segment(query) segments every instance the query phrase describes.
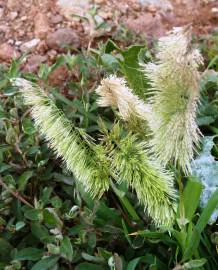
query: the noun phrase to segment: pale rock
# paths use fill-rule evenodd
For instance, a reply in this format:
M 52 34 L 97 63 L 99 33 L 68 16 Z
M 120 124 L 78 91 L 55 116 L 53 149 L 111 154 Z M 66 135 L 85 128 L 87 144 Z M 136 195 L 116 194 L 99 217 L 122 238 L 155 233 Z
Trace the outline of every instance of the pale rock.
M 7 8 L 11 10 L 16 10 L 20 9 L 21 5 L 19 0 L 7 0 Z
M 4 13 L 4 8 L 0 7 L 0 19 L 3 17 Z
M 55 59 L 55 58 L 57 55 L 57 51 L 52 49 L 53 50 L 48 51 L 47 53 L 50 58 L 51 59 Z
M 12 12 L 10 12 L 9 15 L 9 19 L 13 21 L 13 20 L 17 18 L 18 14 L 18 12 L 16 11 Z
M 49 48 L 59 50 L 67 46 L 72 46 L 78 48 L 80 45 L 80 41 L 78 36 L 74 30 L 70 28 L 61 28 L 52 33 L 51 33 L 47 36 L 46 43 Z
M 33 72 L 37 71 L 38 68 L 42 63 L 47 61 L 47 56 L 35 55 L 31 55 L 27 60 L 27 62 L 24 68 L 25 71 L 29 72 Z
M 5 25 L 0 25 L 0 32 L 6 33 L 9 32 L 10 29 L 9 26 L 8 26 L 4 24 Z
M 34 31 L 36 38 L 43 39 L 46 37 L 50 30 L 49 24 L 47 18 L 45 14 L 39 12 L 34 19 L 34 23 L 35 27 Z
M 15 46 L 19 47 L 22 43 L 22 41 L 16 41 L 15 44 Z
M 126 24 L 127 27 L 132 30 L 136 33 L 139 34 L 143 34 L 147 36 L 148 37 L 154 36 L 157 37 L 163 36 L 165 32 L 165 29 L 162 23 L 161 16 L 158 14 L 157 13 L 154 17 L 151 13 L 145 13 L 143 14 L 139 14 L 139 15 L 136 19 L 132 18 L 127 19 Z
M 147 7 L 151 5 L 155 7 L 164 11 L 172 11 L 173 9 L 173 7 L 170 1 L 168 0 L 138 0 L 139 3 L 143 6 Z
M 19 19 L 22 21 L 26 21 L 27 20 L 27 16 L 23 16 Z
M 52 23 L 55 24 L 61 23 L 63 21 L 63 17 L 61 15 L 57 14 L 58 15 L 52 15 L 50 20 L 51 20 Z
M 106 2 L 106 0 L 95 0 L 93 1 L 97 4 L 105 4 Z
M 78 16 L 86 16 L 91 6 L 90 1 L 88 0 L 58 0 L 57 3 L 60 9 L 62 15 L 66 17 L 67 19 L 72 20 L 72 14 L 74 14 Z
M 9 39 L 7 42 L 8 44 L 13 45 L 14 45 L 14 40 L 13 39 Z
M 211 9 L 212 13 L 218 13 L 218 7 L 215 7 Z
M 31 51 L 34 50 L 39 43 L 40 41 L 41 40 L 36 38 L 34 39 L 33 39 L 29 41 L 24 43 L 20 46 L 20 50 L 23 52 Z
M 14 56 L 15 58 L 19 57 L 18 51 L 17 53 L 16 51 L 11 45 L 7 43 L 4 43 L 0 45 L 0 59 L 4 61 L 10 61 Z

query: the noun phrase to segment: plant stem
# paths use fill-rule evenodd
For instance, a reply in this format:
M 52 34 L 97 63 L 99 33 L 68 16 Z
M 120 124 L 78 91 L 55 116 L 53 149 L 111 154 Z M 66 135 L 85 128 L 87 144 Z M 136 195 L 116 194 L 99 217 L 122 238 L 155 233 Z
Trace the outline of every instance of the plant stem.
M 11 194 L 16 198 L 28 206 L 32 208 L 34 208 L 31 204 L 22 197 L 18 192 L 19 191 L 14 191 L 7 186 L 3 181 L 1 177 L 0 178 L 0 185 L 3 187 Z

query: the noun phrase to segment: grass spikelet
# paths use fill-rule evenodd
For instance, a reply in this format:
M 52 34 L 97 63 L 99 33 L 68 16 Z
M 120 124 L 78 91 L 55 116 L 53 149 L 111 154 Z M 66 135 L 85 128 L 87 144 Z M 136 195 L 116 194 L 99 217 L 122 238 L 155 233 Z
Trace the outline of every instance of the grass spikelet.
M 126 121 L 131 118 L 136 118 L 137 117 L 142 119 L 146 119 L 150 117 L 150 107 L 144 104 L 142 100 L 140 100 L 137 96 L 133 94 L 131 89 L 127 86 L 127 82 L 123 78 L 119 78 L 113 75 L 109 76 L 111 77 L 106 78 L 101 81 L 101 85 L 96 89 L 96 93 L 100 96 L 98 101 L 98 105 L 102 107 L 113 106 L 118 108 L 121 118 Z
M 23 79 L 14 79 L 13 84 L 18 87 L 24 98 L 25 104 L 31 106 L 31 114 L 39 131 L 46 139 L 49 143 L 51 147 L 59 157 L 61 157 L 69 170 L 73 172 L 76 178 L 83 184 L 85 189 L 91 196 L 100 198 L 105 190 L 106 191 L 109 187 L 109 171 L 104 154 L 104 149 L 100 146 L 95 145 L 92 141 L 88 142 L 82 138 L 81 134 L 57 107 L 54 103 L 39 86 Z
M 190 163 L 200 139 L 200 132 L 197 126 L 196 119 L 197 106 L 199 101 L 199 77 L 198 67 L 202 62 L 202 58 L 198 50 L 191 48 L 191 29 L 189 25 L 186 27 L 176 28 L 167 36 L 160 39 L 158 44 L 157 63 L 150 63 L 145 65 L 145 71 L 146 77 L 150 80 L 152 96 L 149 101 L 152 109 L 153 123 L 150 125 L 153 132 L 153 137 L 150 144 L 154 152 L 161 162 L 165 165 L 170 161 L 172 161 L 181 168 L 186 173 L 191 171 Z
M 114 142 L 109 148 L 109 155 L 111 163 L 111 169 L 115 179 L 119 182 L 123 181 L 127 183 L 129 187 L 135 190 L 140 204 L 144 206 L 145 210 L 157 226 L 162 225 L 167 226 L 171 226 L 175 218 L 175 213 L 177 206 L 176 200 L 177 196 L 173 184 L 173 175 L 164 169 L 156 162 L 149 157 L 147 150 L 146 143 L 137 141 L 137 137 L 129 133 L 125 137 L 121 138 L 114 134 L 119 134 L 119 129 L 116 124 L 110 134 L 106 136 L 107 142 L 113 141 Z M 107 136 L 112 136 L 111 138 L 107 138 Z

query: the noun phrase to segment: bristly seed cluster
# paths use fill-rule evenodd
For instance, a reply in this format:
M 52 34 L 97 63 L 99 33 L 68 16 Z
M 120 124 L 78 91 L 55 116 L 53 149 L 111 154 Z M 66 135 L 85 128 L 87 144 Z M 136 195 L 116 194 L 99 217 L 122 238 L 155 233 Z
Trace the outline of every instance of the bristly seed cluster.
M 156 225 L 171 226 L 175 218 L 177 193 L 173 184 L 173 174 L 164 167 L 172 162 L 186 173 L 190 172 L 190 163 L 200 139 L 200 134 L 196 122 L 196 113 L 199 100 L 199 74 L 197 70 L 202 61 L 199 51 L 191 47 L 191 34 L 190 27 L 176 28 L 167 36 L 160 39 L 158 45 L 157 62 L 144 65 L 145 74 L 151 84 L 150 96 L 146 104 L 127 85 L 126 80 L 113 76 L 103 79 L 96 91 L 99 96 L 98 105 L 102 107 L 110 106 L 118 108 L 120 118 L 125 122 L 129 123 L 128 132 L 121 136 L 120 124 L 116 123 L 110 132 L 104 127 L 103 136 L 100 144 L 96 145 L 84 131 L 82 136 L 80 131 L 71 124 L 41 88 L 23 79 L 15 79 L 14 84 L 19 87 L 26 104 L 32 106 L 32 114 L 36 125 L 58 155 L 62 157 L 69 170 L 73 172 L 78 180 L 82 182 L 86 190 L 94 197 L 100 197 L 109 187 L 111 179 L 117 183 L 124 182 L 135 191 L 139 201 L 143 206 Z M 138 129 L 134 127 L 143 120 L 149 128 L 144 130 L 144 138 L 141 134 L 143 125 Z M 130 124 L 134 122 L 135 126 Z
M 199 81 L 200 77 L 197 69 L 203 62 L 202 58 L 198 50 L 191 47 L 191 28 L 189 26 L 182 28 L 176 28 L 167 36 L 160 39 L 158 44 L 157 63 L 150 63 L 145 65 L 145 73 L 151 84 L 151 97 L 149 101 L 152 111 L 153 122 L 152 131 L 153 135 L 150 144 L 153 152 L 165 167 L 170 161 L 179 166 L 186 174 L 192 170 L 190 164 L 194 155 L 195 149 L 198 145 L 200 138 L 200 133 L 196 121 L 197 106 L 199 101 Z

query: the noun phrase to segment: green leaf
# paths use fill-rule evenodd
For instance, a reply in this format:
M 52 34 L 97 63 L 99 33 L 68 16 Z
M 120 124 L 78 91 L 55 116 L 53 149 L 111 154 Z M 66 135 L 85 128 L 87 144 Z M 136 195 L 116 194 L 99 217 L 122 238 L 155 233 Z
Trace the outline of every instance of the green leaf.
M 189 178 L 185 188 L 184 191 L 183 196 L 184 200 L 185 216 L 189 221 L 191 221 L 199 204 L 200 196 L 202 191 L 202 187 L 201 183 L 198 182 L 193 180 L 195 178 Z
M 36 131 L 35 127 L 34 126 L 32 121 L 30 120 L 32 119 L 26 118 L 25 118 L 22 123 L 22 128 L 25 134 L 31 135 L 35 133 Z
M 145 99 L 146 90 L 148 86 L 147 81 L 140 65 L 139 64 L 139 54 L 141 58 L 140 50 L 145 50 L 145 46 L 138 45 L 134 45 L 130 47 L 127 50 L 122 52 L 122 57 L 123 55 L 125 61 L 121 62 L 121 69 L 126 78 L 128 82 L 130 87 L 134 90 L 135 94 Z
M 56 209 L 50 208 L 46 208 L 45 210 L 44 208 L 43 215 L 45 223 L 50 224 L 48 225 L 52 225 L 56 227 L 57 225 L 60 229 L 61 228 L 63 224 L 61 220 L 55 210 Z
M 169 244 L 172 243 L 170 244 L 175 244 L 174 240 L 165 233 L 160 231 L 153 231 L 146 230 L 142 231 L 139 231 L 135 233 L 129 234 L 132 235 L 139 235 L 144 237 L 148 239 L 156 239 L 164 242 Z
M 124 220 L 122 218 L 122 222 L 123 230 L 124 234 L 127 240 L 130 245 L 131 247 L 132 245 L 131 238 L 130 238 L 128 230 Z
M 84 259 L 84 260 L 95 263 L 103 263 L 105 261 L 102 257 L 96 256 L 92 256 L 84 252 L 81 253 L 81 254 Z
M 218 205 L 218 188 L 213 194 L 207 204 L 198 220 L 197 224 L 196 225 L 193 229 L 193 234 L 190 241 L 189 246 L 188 244 L 184 253 L 182 261 L 184 262 L 185 261 L 191 258 L 198 248 L 200 241 L 200 236 L 202 232 L 206 226 L 211 216 Z
M 62 239 L 60 247 L 60 251 L 62 255 L 62 256 L 71 262 L 73 258 L 73 248 L 69 237 L 65 236 L 64 235 L 63 241 Z
M 7 117 L 4 111 L 2 110 L 0 110 L 0 120 L 8 119 L 7 118 Z
M 62 204 L 62 201 L 59 197 L 55 196 L 56 197 L 51 198 L 51 203 L 53 207 L 59 209 L 57 208 L 61 208 Z
M 20 191 L 24 191 L 28 181 L 32 176 L 33 175 L 33 171 L 25 171 L 18 179 L 18 190 Z
M 92 248 L 94 248 L 96 245 L 97 238 L 96 240 L 97 236 L 96 238 L 96 233 L 92 232 L 94 233 L 89 233 L 88 238 L 88 245 Z
M 101 58 L 103 65 L 111 69 L 115 68 L 115 67 L 119 66 L 119 62 L 118 61 L 113 55 L 109 54 L 103 54 L 101 57 Z
M 204 265 L 207 261 L 207 260 L 203 258 L 201 259 L 192 260 L 188 262 L 183 265 L 184 269 L 193 269 L 198 268 Z
M 148 59 L 147 54 L 147 50 L 146 46 L 142 45 L 134 45 L 125 50 L 120 49 L 113 41 L 109 40 L 105 48 L 105 53 L 108 54 L 115 50 L 116 51 L 121 55 L 123 59 L 120 59 L 119 63 L 120 63 L 121 72 L 123 73 L 126 78 L 129 85 L 134 91 L 137 95 L 144 99 L 146 99 L 146 89 L 148 88 L 148 84 L 146 79 L 142 70 L 142 65 L 141 67 L 140 62 L 144 62 Z M 112 59 L 110 59 L 111 63 Z M 117 59 L 119 59 L 118 56 Z
M 46 257 L 40 260 L 40 261 L 35 264 L 34 265 L 31 269 L 32 270 L 46 270 L 56 265 L 56 264 L 59 259 L 60 258 L 56 256 L 52 256 L 50 257 Z
M 45 226 L 42 225 L 38 223 L 32 223 L 31 226 L 31 231 L 33 235 L 37 238 L 41 240 L 45 239 L 49 237 L 49 233 Z
M 76 270 L 104 270 L 109 268 L 105 268 L 96 264 L 88 263 L 84 262 L 86 263 L 81 263 L 76 266 L 75 269 Z
M 17 91 L 16 88 L 12 87 L 8 87 L 4 89 L 4 96 L 8 96 L 9 97 L 15 95 Z
M 140 263 L 141 259 L 141 257 L 137 258 L 136 258 L 132 260 L 128 263 L 127 268 L 126 270 L 135 270 L 139 263 Z
M 30 248 L 25 248 L 21 250 L 19 250 L 16 254 L 14 258 L 16 260 L 21 260 L 19 261 L 26 260 L 36 261 L 39 260 L 43 255 L 44 251 L 42 249 L 34 248 L 28 247 Z
M 183 253 L 184 253 L 186 246 L 186 239 L 187 235 L 185 231 L 182 231 L 172 230 L 172 233 L 173 235 L 176 239 Z
M 42 210 L 38 209 L 31 209 L 26 211 L 25 210 L 24 216 L 28 219 L 34 221 L 38 221 L 42 220 Z
M 139 221 L 140 219 L 140 218 L 134 208 L 131 204 L 128 199 L 125 195 L 125 192 L 121 191 L 113 182 L 111 182 L 111 186 L 113 190 L 118 197 L 124 207 L 128 212 L 131 217 L 134 221 Z
M 6 261 L 10 260 L 10 253 L 13 247 L 12 246 L 8 241 L 2 238 L 0 238 L 0 258 L 2 261 Z
M 22 221 L 20 221 L 16 223 L 15 227 L 16 231 L 18 231 L 24 227 L 25 225 L 26 224 Z
M 215 192 L 212 195 L 209 200 L 200 217 L 198 220 L 196 227 L 200 233 L 203 231 L 207 224 L 211 216 L 218 205 L 218 187 Z
M 106 45 L 105 48 L 105 53 L 109 53 L 108 54 L 115 50 L 117 50 L 119 52 L 123 51 L 115 44 L 116 43 L 111 40 L 109 40 Z
M 16 142 L 17 138 L 17 134 L 14 128 L 12 127 L 11 127 L 7 130 L 6 139 L 5 137 L 6 142 L 10 145 L 10 144 L 14 144 Z

